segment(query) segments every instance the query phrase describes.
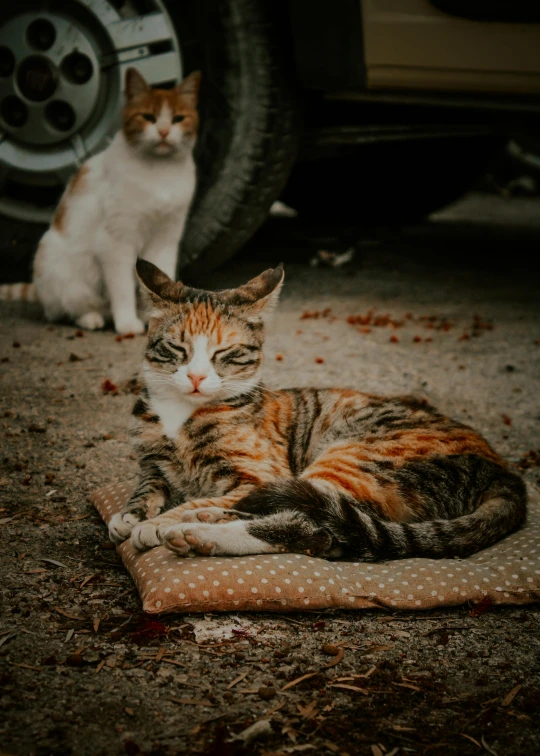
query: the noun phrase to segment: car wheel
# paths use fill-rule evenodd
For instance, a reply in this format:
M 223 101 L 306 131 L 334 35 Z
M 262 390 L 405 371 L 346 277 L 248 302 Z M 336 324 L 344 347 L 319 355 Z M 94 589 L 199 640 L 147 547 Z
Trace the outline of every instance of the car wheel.
M 134 64 L 152 85 L 171 86 L 190 70 L 201 67 L 204 81 L 201 93 L 202 128 L 196 156 L 199 167 L 198 187 L 179 258 L 179 267 L 203 270 L 218 264 L 234 253 L 262 222 L 291 169 L 296 147 L 294 98 L 287 83 L 285 54 L 279 21 L 272 3 L 253 0 L 229 0 L 208 4 L 195 0 L 179 3 L 174 0 L 102 0 L 98 3 L 50 1 L 44 11 L 32 0 L 4 0 L 0 13 L 0 249 L 3 280 L 29 280 L 35 244 L 44 231 L 69 178 L 89 156 L 104 149 L 120 124 L 124 71 Z

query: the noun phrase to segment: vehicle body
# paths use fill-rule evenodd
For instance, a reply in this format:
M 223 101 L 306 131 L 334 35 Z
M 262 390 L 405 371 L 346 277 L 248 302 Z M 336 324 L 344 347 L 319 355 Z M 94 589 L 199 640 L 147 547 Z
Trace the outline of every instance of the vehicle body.
M 33 247 L 71 174 L 86 157 L 103 148 L 119 125 L 123 71 L 136 64 L 151 83 L 171 87 L 184 73 L 199 67 L 204 72 L 201 99 L 202 130 L 198 146 L 199 186 L 180 253 L 180 267 L 203 271 L 232 255 L 262 223 L 279 195 L 305 215 L 341 219 L 344 223 L 402 222 L 425 215 L 461 194 L 500 146 L 513 139 L 514 152 L 535 153 L 540 109 L 540 12 L 530 0 L 339 0 L 330 5 L 320 0 L 290 0 L 278 3 L 267 0 L 99 0 L 18 0 L 5 0 L 0 11 L 0 210 L 4 241 L 1 250 L 3 280 L 15 280 L 22 257 L 28 271 Z M 23 242 L 14 253 L 12 236 Z

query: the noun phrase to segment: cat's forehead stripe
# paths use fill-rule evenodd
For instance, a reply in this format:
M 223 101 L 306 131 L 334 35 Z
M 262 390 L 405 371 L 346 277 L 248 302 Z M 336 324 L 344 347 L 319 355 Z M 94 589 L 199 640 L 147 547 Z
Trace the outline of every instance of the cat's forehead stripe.
M 184 322 L 184 328 L 187 333 L 193 336 L 203 332 L 214 337 L 217 341 L 221 341 L 223 331 L 222 326 L 222 319 L 220 313 L 213 306 L 210 300 L 206 300 L 194 305 L 190 310 Z
M 173 90 L 150 90 L 144 95 L 144 100 L 133 103 L 133 107 L 139 109 L 143 105 L 153 112 L 156 113 L 167 107 L 170 112 L 195 113 L 196 110 L 186 97 L 184 97 Z
M 184 305 L 182 312 L 177 314 L 173 321 L 165 321 L 163 330 L 169 337 L 180 342 L 190 341 L 200 335 L 210 336 L 212 346 L 225 347 L 253 338 L 256 332 L 255 342 L 260 345 L 260 337 L 256 330 L 252 329 L 247 321 L 239 321 L 228 316 L 227 310 L 220 307 L 214 307 L 214 304 L 208 301 L 200 302 L 196 305 Z

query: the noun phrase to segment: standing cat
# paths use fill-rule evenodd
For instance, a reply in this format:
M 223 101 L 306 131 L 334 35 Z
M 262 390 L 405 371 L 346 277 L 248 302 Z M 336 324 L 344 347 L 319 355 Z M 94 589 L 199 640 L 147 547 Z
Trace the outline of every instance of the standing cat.
M 174 282 L 149 262 L 139 261 L 136 268 L 153 307 L 141 377 L 145 386 L 134 406 L 131 436 L 140 467 L 139 483 L 126 509 L 113 517 L 108 527 L 112 541 L 119 542 L 131 535 L 131 543 L 141 551 L 162 543 L 182 557 L 197 554 L 241 555 L 280 552 L 305 552 L 319 556 L 369 560 L 415 557 L 464 557 L 494 543 L 524 523 L 527 493 L 522 478 L 510 471 L 477 431 L 443 416 L 425 402 L 409 397 L 388 398 L 341 389 L 291 389 L 269 392 L 260 382 L 266 313 L 275 305 L 284 276 L 282 268 L 269 270 L 237 289 L 209 293 Z
M 126 73 L 123 125 L 107 149 L 88 160 L 72 178 L 59 204 L 50 227 L 41 240 L 35 257 L 33 278 L 36 294 L 49 320 L 69 318 L 82 328 L 100 329 L 111 315 L 118 333 L 143 333 L 144 325 L 137 316 L 135 263 L 138 255 L 153 262 L 174 278 L 179 243 L 195 188 L 196 176 L 192 153 L 198 129 L 197 99 L 200 80 L 199 72 L 192 73 L 177 87 L 171 90 L 151 89 L 137 69 L 129 68 Z M 20 285 L 4 287 L 3 298 L 16 298 Z M 25 298 L 32 298 L 32 290 L 24 286 Z

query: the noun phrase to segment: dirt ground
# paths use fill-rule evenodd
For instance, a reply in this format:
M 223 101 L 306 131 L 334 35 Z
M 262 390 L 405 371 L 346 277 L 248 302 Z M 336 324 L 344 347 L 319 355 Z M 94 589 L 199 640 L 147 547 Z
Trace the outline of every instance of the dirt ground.
M 3 303 L 0 308 L 1 407 L 0 536 L 2 612 L 0 622 L 0 753 L 38 755 L 201 754 L 217 756 L 270 755 L 302 753 L 383 756 L 413 754 L 494 754 L 504 756 L 540 753 L 540 615 L 535 604 L 515 608 L 468 606 L 414 614 L 384 611 L 265 614 L 143 616 L 135 590 L 86 495 L 96 487 L 137 474 L 126 435 L 143 338 L 117 340 L 112 332 L 89 333 L 43 323 L 36 309 Z M 482 223 L 452 212 L 406 233 L 376 230 L 358 245 L 356 259 L 342 268 L 308 266 L 318 242 L 313 233 L 284 222 L 265 227 L 239 259 L 206 280 L 209 289 L 240 283 L 269 263 L 286 262 L 286 287 L 267 342 L 266 380 L 270 387 L 293 385 L 342 385 L 380 393 L 414 393 L 427 398 L 449 414 L 475 425 L 532 484 L 540 483 L 540 361 L 539 276 L 529 260 L 538 256 L 540 201 L 507 200 Z M 114 392 L 102 390 L 106 378 L 118 388 Z

